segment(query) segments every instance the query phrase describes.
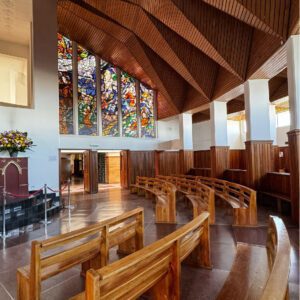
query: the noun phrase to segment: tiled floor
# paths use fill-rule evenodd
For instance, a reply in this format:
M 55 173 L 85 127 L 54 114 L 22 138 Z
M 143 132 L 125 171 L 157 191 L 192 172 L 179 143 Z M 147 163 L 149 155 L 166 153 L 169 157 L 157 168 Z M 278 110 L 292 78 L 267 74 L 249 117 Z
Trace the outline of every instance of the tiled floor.
M 154 224 L 153 201 L 129 193 L 128 190 L 115 189 L 101 190 L 97 195 L 74 194 L 71 198 L 76 207 L 69 216 L 68 211 L 62 211 L 58 217 L 46 229 L 41 225 L 36 225 L 33 231 L 8 238 L 5 245 L 1 241 L 0 260 L 0 300 L 15 299 L 16 295 L 16 269 L 29 263 L 31 241 L 35 239 L 41 239 L 69 231 L 116 215 L 139 206 L 145 207 L 145 243 L 148 244 L 166 235 L 190 220 L 192 216 L 190 211 L 182 203 L 178 203 L 178 225 Z M 186 300 L 199 299 L 214 299 L 221 288 L 228 274 L 235 256 L 236 242 L 244 242 L 265 245 L 268 213 L 273 213 L 263 208 L 259 208 L 259 226 L 254 228 L 232 228 L 231 223 L 231 217 L 225 208 L 217 208 L 216 219 L 216 225 L 211 225 L 211 242 L 213 270 L 209 270 L 194 268 L 184 265 L 182 267 L 182 289 L 181 298 Z M 83 290 L 85 284 L 79 274 L 79 266 L 48 280 L 42 284 L 42 299 L 56 300 L 65 299 Z M 290 225 L 288 218 L 284 218 L 289 232 L 292 248 L 290 282 L 289 286 L 291 299 L 299 299 L 299 229 Z M 119 258 L 112 251 L 111 260 Z

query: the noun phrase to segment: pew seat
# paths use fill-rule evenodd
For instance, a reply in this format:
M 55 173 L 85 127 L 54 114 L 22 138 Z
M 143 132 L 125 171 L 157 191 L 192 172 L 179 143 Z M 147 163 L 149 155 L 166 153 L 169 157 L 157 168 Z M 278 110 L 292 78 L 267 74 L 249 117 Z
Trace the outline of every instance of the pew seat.
M 280 300 L 288 299 L 288 281 L 290 265 L 290 243 L 287 231 L 283 222 L 280 218 L 271 216 L 270 215 L 267 241 L 266 246 L 261 246 L 238 243 L 236 256 L 229 275 L 226 280 L 216 300 L 244 300 L 248 299 L 263 300 L 269 300 L 273 299 Z
M 91 268 L 99 268 L 108 264 L 109 258 L 109 249 L 118 246 L 120 253 L 129 254 L 144 247 L 144 232 L 143 228 L 144 218 L 144 212 L 142 208 L 137 208 L 119 216 L 76 230 L 63 234 L 41 241 L 33 241 L 31 247 L 31 264 L 17 269 L 17 274 L 18 288 L 17 292 L 19 300 L 39 300 L 41 293 L 41 282 L 67 270 L 77 265 L 82 265 L 82 269 L 81 274 L 85 276 L 87 270 Z

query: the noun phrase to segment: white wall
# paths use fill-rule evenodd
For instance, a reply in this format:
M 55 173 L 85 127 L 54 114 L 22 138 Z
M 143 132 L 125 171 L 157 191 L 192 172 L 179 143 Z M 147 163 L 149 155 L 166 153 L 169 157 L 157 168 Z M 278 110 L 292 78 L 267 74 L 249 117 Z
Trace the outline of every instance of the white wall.
M 45 183 L 54 188 L 58 187 L 58 145 L 59 140 L 58 115 L 58 92 L 57 69 L 57 39 L 56 34 L 57 30 L 56 5 L 56 1 L 52 0 L 43 1 L 33 0 L 33 89 L 34 109 L 15 108 L 0 106 L 0 131 L 14 129 L 28 132 L 29 136 L 33 139 L 36 146 L 33 150 L 23 154 L 29 157 L 29 188 L 34 189 L 39 188 Z
M 287 126 L 283 127 L 277 127 L 277 145 L 280 146 L 287 146 L 286 142 L 288 141 L 287 132 L 290 131 L 290 126 Z
M 193 125 L 193 149 L 196 150 L 206 150 L 210 149 L 211 143 L 211 134 L 210 121 L 203 121 L 205 122 L 195 123 Z

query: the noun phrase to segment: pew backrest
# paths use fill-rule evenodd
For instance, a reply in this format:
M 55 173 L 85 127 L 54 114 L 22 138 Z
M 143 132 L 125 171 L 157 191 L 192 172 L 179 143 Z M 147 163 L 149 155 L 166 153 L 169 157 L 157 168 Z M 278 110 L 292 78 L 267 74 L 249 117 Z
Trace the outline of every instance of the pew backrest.
M 81 264 L 86 265 L 83 271 L 87 271 L 90 267 L 99 268 L 107 264 L 109 256 L 109 249 L 115 246 L 129 241 L 134 240 L 134 246 L 136 250 L 141 249 L 144 243 L 143 236 L 143 231 L 144 213 L 143 208 L 138 208 L 133 210 L 95 224 L 41 241 L 33 241 L 31 248 L 31 261 L 29 266 L 18 269 L 19 285 L 28 284 L 26 288 L 19 286 L 18 289 L 19 299 L 29 298 L 25 294 L 29 292 L 30 299 L 40 299 L 41 287 L 41 282 L 76 265 Z M 25 282 L 24 274 L 27 279 L 27 284 Z M 27 275 L 25 271 L 28 270 Z
M 209 241 L 209 229 L 208 220 L 209 214 L 205 212 L 182 227 L 169 235 L 142 249 L 120 260 L 98 270 L 88 270 L 86 278 L 86 284 L 85 299 L 136 299 L 148 290 L 152 288 L 155 293 L 160 293 L 160 299 L 180 299 L 180 262 L 184 259 L 196 249 L 204 250 L 202 255 L 197 254 L 199 264 L 207 267 L 211 267 Z M 75 297 L 71 299 L 80 299 Z M 165 283 L 161 284 L 162 280 Z
M 189 200 L 191 200 L 191 195 L 194 195 L 193 200 L 194 198 L 199 206 L 200 203 L 202 207 L 193 211 L 197 213 L 194 217 L 200 213 L 198 212 L 208 211 L 210 214 L 210 223 L 213 224 L 215 220 L 215 207 L 214 190 L 208 186 L 198 181 L 181 177 L 171 176 L 158 175 L 157 178 L 170 182 L 176 186 L 176 190 L 186 195 Z M 194 203 L 191 204 L 194 206 Z
M 261 300 L 277 299 L 281 300 L 288 299 L 288 284 L 290 264 L 290 253 L 291 249 L 290 242 L 287 230 L 281 218 L 274 216 L 270 216 L 269 221 L 268 233 L 267 240 L 267 250 L 270 269 L 270 275 L 265 287 Z

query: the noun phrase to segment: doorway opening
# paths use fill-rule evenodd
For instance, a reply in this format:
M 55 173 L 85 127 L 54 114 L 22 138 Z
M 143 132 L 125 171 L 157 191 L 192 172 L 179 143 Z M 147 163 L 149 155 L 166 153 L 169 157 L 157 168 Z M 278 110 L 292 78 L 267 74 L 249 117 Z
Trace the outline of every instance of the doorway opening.
M 60 182 L 63 187 L 69 178 L 71 181 L 71 188 L 70 186 L 71 193 L 79 193 L 88 192 L 87 185 L 91 184 L 91 178 L 94 178 L 98 192 L 104 189 L 120 188 L 121 168 L 121 158 L 119 150 L 102 150 L 92 151 L 94 158 L 93 163 L 89 163 L 89 158 L 88 160 L 90 150 L 60 150 Z

